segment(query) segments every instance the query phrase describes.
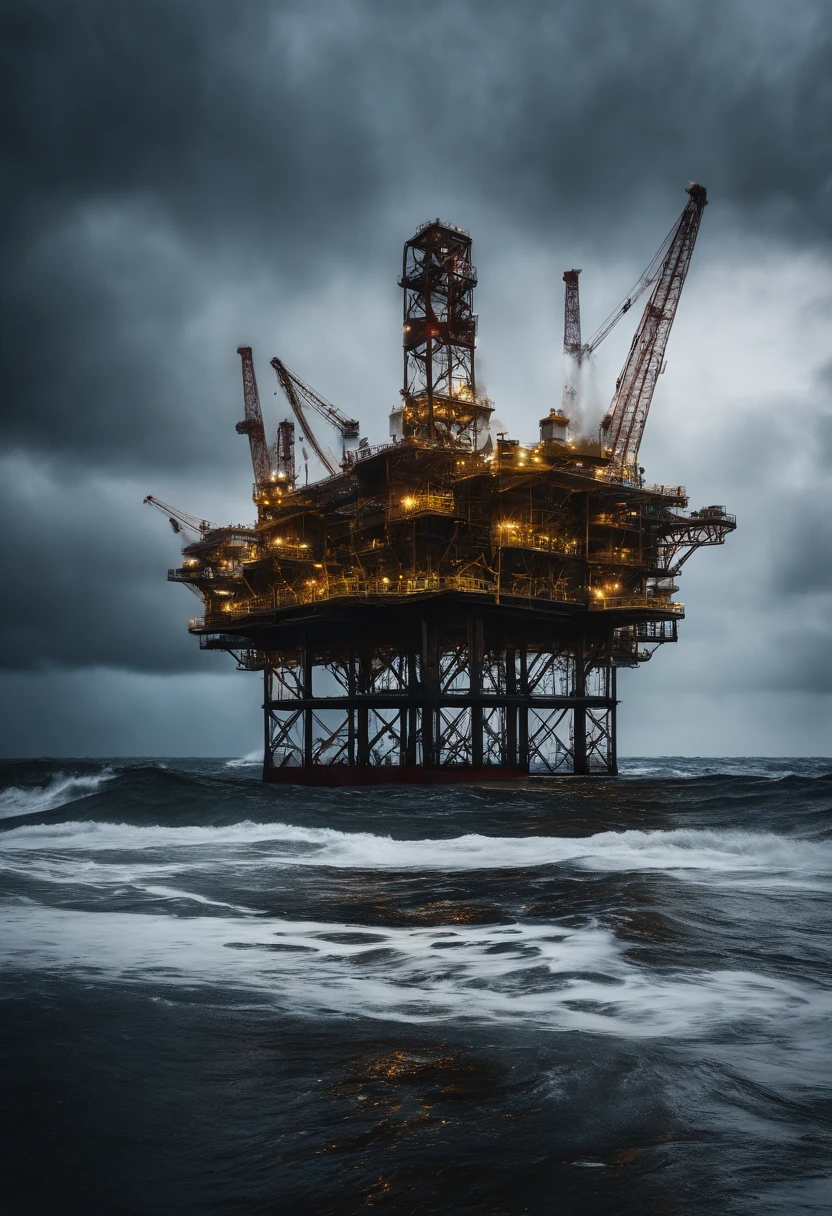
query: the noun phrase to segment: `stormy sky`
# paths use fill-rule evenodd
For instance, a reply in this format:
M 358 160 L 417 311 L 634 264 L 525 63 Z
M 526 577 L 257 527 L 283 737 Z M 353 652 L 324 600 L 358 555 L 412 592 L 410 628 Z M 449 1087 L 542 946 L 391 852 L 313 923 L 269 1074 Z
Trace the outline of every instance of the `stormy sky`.
M 687 484 L 693 506 L 724 502 L 740 519 L 726 546 L 699 552 L 684 569 L 682 642 L 620 680 L 622 754 L 829 754 L 832 653 L 832 8 L 823 0 L 424 0 L 418 7 L 389 0 L 61 0 L 6 0 L 1 55 L 7 97 L 3 169 L 3 432 L 0 495 L 6 528 L 5 591 L 0 602 L 5 755 L 243 754 L 258 746 L 259 682 L 221 655 L 202 654 L 184 628 L 198 601 L 164 579 L 179 549 L 164 519 L 141 502 L 148 492 L 219 523 L 252 518 L 248 446 L 233 430 L 241 413 L 238 344 L 252 344 L 269 428 L 281 417 L 267 360 L 275 354 L 360 420 L 371 441 L 382 441 L 401 380 L 399 269 L 402 243 L 424 219 L 438 216 L 471 230 L 478 273 L 479 369 L 500 421 L 526 442 L 560 392 L 561 271 L 579 265 L 587 332 L 624 296 L 682 209 L 689 180 L 704 182 L 711 195 L 641 452 L 649 480 Z M 622 325 L 599 352 L 595 377 L 607 400 L 633 331 Z

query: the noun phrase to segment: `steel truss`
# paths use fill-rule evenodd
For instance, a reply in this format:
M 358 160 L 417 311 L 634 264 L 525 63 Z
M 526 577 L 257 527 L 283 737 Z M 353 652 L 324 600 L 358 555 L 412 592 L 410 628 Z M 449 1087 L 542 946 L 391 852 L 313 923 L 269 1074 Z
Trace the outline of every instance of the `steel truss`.
M 611 775 L 616 772 L 615 713 L 615 661 L 604 646 L 591 653 L 580 638 L 557 644 L 485 638 L 481 618 L 473 616 L 461 638 L 459 629 L 447 631 L 434 620 L 423 619 L 419 643 L 316 645 L 305 643 L 290 653 L 269 652 L 265 673 L 265 780 L 315 784 L 425 783 L 535 775 Z

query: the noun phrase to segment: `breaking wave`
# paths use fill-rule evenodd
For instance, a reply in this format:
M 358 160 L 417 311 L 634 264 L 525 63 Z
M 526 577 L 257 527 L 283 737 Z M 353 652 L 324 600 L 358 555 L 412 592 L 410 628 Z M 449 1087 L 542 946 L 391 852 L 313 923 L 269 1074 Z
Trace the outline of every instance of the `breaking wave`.
M 832 995 L 796 983 L 739 970 L 664 973 L 646 969 L 629 960 L 624 947 L 608 929 L 594 924 L 570 929 L 541 923 L 441 928 L 370 928 L 355 924 L 230 917 L 174 917 L 128 913 L 103 914 L 26 906 L 8 908 L 0 962 L 25 969 L 74 971 L 86 979 L 193 988 L 219 986 L 252 996 L 289 1012 L 346 1015 L 407 1022 L 525 1022 L 551 1030 L 578 1030 L 629 1037 L 698 1035 L 722 1024 L 752 1021 L 781 1028 L 786 1017 L 823 1018 L 832 1012 Z
M 104 769 L 99 774 L 77 775 L 55 774 L 46 786 L 27 787 L 13 786 L 0 792 L 0 819 L 47 812 L 97 793 L 105 783 L 112 780 L 116 775 L 111 769 Z
M 7 831 L 1 839 L 5 853 L 34 850 L 67 853 L 117 850 L 128 853 L 162 849 L 180 862 L 204 853 L 214 865 L 312 866 L 400 871 L 465 871 L 569 865 L 586 870 L 609 871 L 658 871 L 695 879 L 712 875 L 778 876 L 806 880 L 832 877 L 832 843 L 730 829 L 697 829 L 607 831 L 579 838 L 554 836 L 504 837 L 471 834 L 449 839 L 401 839 L 368 833 L 248 821 L 224 827 L 161 827 L 87 821 L 73 821 L 56 824 L 26 824 Z
M 225 767 L 233 769 L 260 766 L 263 764 L 263 748 L 260 747 L 242 757 L 228 760 L 225 763 Z

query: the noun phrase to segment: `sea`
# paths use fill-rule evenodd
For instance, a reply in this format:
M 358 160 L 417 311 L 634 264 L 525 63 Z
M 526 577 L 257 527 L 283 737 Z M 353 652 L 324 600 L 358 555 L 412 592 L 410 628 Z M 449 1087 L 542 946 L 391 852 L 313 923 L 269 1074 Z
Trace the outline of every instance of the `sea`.
M 254 755 L 235 760 L 19 761 L 0 765 L 2 1178 L 0 1200 L 5 1213 L 164 1214 L 495 1214 L 783 1214 L 832 1212 L 832 759 L 629 759 L 617 779 L 530 779 L 510 787 L 325 789 L 262 786 Z

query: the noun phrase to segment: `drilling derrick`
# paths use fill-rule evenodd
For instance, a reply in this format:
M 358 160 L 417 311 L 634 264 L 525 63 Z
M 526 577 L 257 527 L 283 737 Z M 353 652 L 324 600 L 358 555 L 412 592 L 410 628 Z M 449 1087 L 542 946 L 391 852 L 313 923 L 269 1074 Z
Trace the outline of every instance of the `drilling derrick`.
M 391 436 L 396 439 L 418 439 L 447 446 L 477 449 L 485 439 L 492 407 L 488 399 L 477 396 L 475 373 L 475 346 L 477 318 L 473 310 L 473 291 L 476 284 L 476 271 L 471 262 L 471 237 L 461 229 L 435 219 L 422 226 L 404 246 L 402 276 L 399 281 L 404 292 L 403 319 L 404 378 L 401 409 L 391 413 Z
M 276 455 L 277 477 L 281 479 L 285 479 L 289 486 L 293 488 L 296 480 L 295 455 L 295 430 L 294 423 L 290 420 L 282 420 L 278 426 L 276 445 Z
M 577 271 L 566 272 L 565 350 L 576 363 L 587 358 L 642 293 L 653 288 L 598 441 L 570 435 L 568 413 L 553 408 L 531 444 L 488 432 L 492 403 L 477 393 L 474 363 L 476 324 L 470 236 L 439 220 L 424 224 L 404 246 L 404 384 L 401 403 L 391 414 L 391 442 L 353 446 L 360 427 L 275 358 L 272 363 L 302 435 L 322 461 L 323 479 L 298 487 L 294 476 L 294 423 L 282 421 L 273 454 L 266 447 L 250 348 L 241 348 L 246 421 L 255 473 L 256 525 L 218 527 L 151 499 L 181 535 L 184 559 L 167 577 L 199 594 L 205 608 L 188 626 L 203 648 L 230 652 L 241 669 L 264 673 L 264 780 L 322 785 L 491 780 L 529 776 L 616 773 L 616 670 L 647 662 L 661 644 L 676 642 L 685 607 L 674 598 L 683 564 L 701 546 L 722 544 L 737 522 L 721 505 L 689 511 L 685 487 L 647 484 L 636 467 L 638 447 L 706 199 L 704 189 L 693 185 L 684 212 L 633 291 L 586 344 L 581 342 Z M 341 460 L 312 433 L 313 414 L 340 436 Z
M 563 280 L 565 284 L 564 301 L 564 331 L 563 344 L 564 364 L 563 413 L 570 418 L 576 405 L 577 387 L 574 381 L 575 374 L 580 368 L 582 357 L 580 305 L 578 276 L 582 272 L 578 269 L 573 269 L 563 273 Z

